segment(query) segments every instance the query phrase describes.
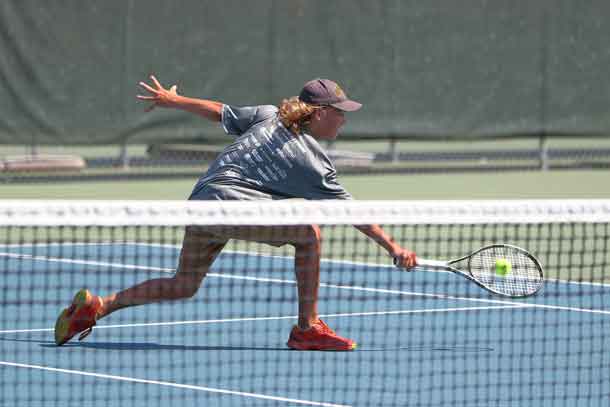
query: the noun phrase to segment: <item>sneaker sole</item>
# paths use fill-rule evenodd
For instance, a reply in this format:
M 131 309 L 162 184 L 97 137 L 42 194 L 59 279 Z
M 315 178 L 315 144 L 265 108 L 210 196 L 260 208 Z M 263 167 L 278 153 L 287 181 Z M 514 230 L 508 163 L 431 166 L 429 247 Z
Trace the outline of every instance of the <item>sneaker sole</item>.
M 295 350 L 304 350 L 327 351 L 354 351 L 357 347 L 357 342 L 352 343 L 349 347 L 341 348 L 330 348 L 332 347 L 325 348 L 315 345 L 310 345 L 304 344 L 297 342 L 290 342 L 290 340 L 287 344 L 288 347 Z
M 91 302 L 92 298 L 91 294 L 85 289 L 81 289 L 76 294 L 73 299 L 70 307 L 63 310 L 57 320 L 55 326 L 55 341 L 57 346 L 61 346 L 70 340 L 77 333 L 75 333 L 69 337 L 70 323 L 70 316 L 78 312 L 82 307 L 87 305 Z M 69 310 L 74 306 L 73 312 L 69 315 Z

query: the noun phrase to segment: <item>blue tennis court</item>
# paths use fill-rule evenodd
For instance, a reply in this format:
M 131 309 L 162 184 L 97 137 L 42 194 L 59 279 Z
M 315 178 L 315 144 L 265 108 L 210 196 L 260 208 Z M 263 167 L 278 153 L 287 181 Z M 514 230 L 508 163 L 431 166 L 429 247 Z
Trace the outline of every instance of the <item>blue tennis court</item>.
M 546 406 L 602 405 L 610 393 L 610 371 L 604 368 L 610 363 L 610 286 L 549 281 L 536 297 L 524 300 L 494 297 L 464 279 L 449 273 L 427 272 L 404 273 L 390 266 L 336 261 L 323 261 L 320 296 L 320 315 L 336 332 L 359 341 L 356 352 L 297 352 L 284 345 L 297 314 L 292 258 L 224 250 L 196 296 L 190 300 L 129 308 L 103 319 L 86 340 L 55 347 L 52 327 L 61 308 L 67 305 L 76 291 L 84 286 L 99 294 L 108 294 L 146 279 L 167 276 L 173 272 L 180 249 L 172 245 L 130 243 L 0 245 L 2 324 L 0 331 L 1 399 L 12 405 L 44 406 L 64 405 L 153 406 L 244 406 L 293 405 L 342 406 L 443 406 L 447 405 Z

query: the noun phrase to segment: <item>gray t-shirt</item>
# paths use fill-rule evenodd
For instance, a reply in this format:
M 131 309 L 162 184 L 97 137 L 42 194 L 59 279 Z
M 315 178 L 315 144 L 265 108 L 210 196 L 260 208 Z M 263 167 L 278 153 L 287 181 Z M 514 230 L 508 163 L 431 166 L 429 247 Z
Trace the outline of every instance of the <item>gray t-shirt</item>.
M 351 195 L 338 183 L 336 175 L 336 169 L 317 141 L 306 133 L 295 135 L 284 127 L 278 119 L 278 108 L 270 105 L 237 108 L 225 104 L 222 109 L 221 122 L 226 132 L 239 137 L 220 154 L 196 184 L 189 199 L 194 200 L 252 200 L 300 198 L 309 199 L 351 199 Z

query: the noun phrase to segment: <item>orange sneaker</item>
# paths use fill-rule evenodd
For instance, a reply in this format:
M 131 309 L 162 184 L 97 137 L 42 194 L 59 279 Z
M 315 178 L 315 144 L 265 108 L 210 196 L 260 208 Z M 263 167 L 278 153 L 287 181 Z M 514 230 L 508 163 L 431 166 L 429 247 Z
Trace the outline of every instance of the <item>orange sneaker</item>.
M 55 325 L 55 342 L 59 347 L 69 341 L 76 334 L 81 333 L 79 340 L 83 339 L 91 333 L 93 327 L 96 323 L 97 318 L 102 305 L 101 297 L 92 295 L 87 289 L 81 289 L 75 295 L 69 308 L 64 309 L 59 316 Z
M 288 347 L 298 350 L 314 350 L 337 351 L 348 351 L 356 349 L 357 343 L 350 339 L 344 338 L 338 335 L 321 320 L 306 330 L 303 330 L 294 325 L 287 343 Z

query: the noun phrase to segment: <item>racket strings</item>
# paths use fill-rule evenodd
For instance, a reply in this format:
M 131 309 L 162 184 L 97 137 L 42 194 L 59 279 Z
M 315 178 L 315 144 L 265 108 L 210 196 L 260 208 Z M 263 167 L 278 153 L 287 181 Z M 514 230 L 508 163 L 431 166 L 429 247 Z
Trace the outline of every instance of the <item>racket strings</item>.
M 508 246 L 495 246 L 484 249 L 479 252 L 472 255 L 469 260 L 469 270 L 473 278 L 493 291 L 510 296 L 521 296 L 531 294 L 539 290 L 542 284 L 542 273 L 537 263 L 527 254 L 516 248 Z M 497 273 L 497 262 L 501 260 L 506 268 L 503 273 Z

